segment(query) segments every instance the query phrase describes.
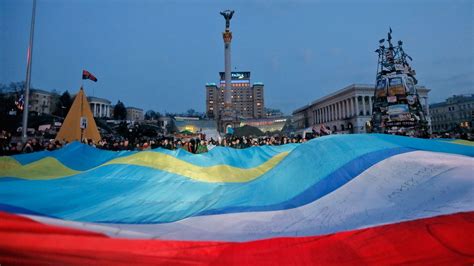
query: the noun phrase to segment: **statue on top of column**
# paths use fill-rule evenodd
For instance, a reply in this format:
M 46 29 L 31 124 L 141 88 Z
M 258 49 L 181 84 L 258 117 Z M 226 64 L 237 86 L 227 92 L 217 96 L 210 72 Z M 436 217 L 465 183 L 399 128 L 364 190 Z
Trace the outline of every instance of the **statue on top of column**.
M 225 18 L 226 22 L 226 30 L 229 29 L 230 25 L 230 21 L 234 13 L 234 11 L 232 10 L 226 10 L 219 13 Z

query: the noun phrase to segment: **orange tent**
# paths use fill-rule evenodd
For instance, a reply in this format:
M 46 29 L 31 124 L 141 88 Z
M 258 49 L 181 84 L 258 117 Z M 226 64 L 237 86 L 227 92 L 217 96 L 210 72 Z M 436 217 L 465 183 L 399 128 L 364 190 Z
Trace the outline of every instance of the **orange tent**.
M 76 141 L 80 141 L 84 139 L 91 139 L 97 143 L 101 139 L 100 134 L 97 127 L 86 96 L 82 87 L 76 96 L 74 101 L 58 133 L 56 137 L 56 140 Z

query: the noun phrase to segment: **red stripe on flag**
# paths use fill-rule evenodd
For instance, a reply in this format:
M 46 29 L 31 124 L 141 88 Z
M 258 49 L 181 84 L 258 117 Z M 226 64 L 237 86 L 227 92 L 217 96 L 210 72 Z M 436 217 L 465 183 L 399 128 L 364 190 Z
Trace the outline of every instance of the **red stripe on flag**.
M 284 238 L 278 238 L 241 243 L 229 242 L 179 241 L 153 240 L 135 240 L 111 238 L 95 233 L 42 224 L 29 219 L 10 214 L 0 213 L 0 262 L 7 264 L 33 264 L 82 265 L 97 264 L 120 265 L 155 264 L 178 265 L 190 264 L 219 265 L 309 265 L 320 264 L 324 265 L 339 264 L 363 265 L 410 264 L 432 265 L 444 264 L 457 265 L 474 263 L 474 211 L 393 224 L 323 236 Z

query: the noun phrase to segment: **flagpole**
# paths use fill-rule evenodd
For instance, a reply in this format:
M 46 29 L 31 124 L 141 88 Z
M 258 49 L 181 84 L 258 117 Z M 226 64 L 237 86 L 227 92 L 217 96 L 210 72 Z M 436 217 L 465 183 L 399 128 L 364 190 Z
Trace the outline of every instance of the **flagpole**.
M 83 107 L 84 91 L 82 86 L 81 88 L 83 95 L 81 97 L 81 109 L 80 107 L 81 113 L 81 119 L 82 121 L 83 113 Z M 82 122 L 81 124 L 81 134 L 80 141 L 83 142 L 84 130 L 83 126 L 82 128 Z
M 29 106 L 29 94 L 31 78 L 32 57 L 33 51 L 34 26 L 35 22 L 35 18 L 36 0 L 33 0 L 32 17 L 31 22 L 30 35 L 28 51 L 27 56 L 27 67 L 26 80 L 25 95 L 24 93 L 25 101 L 23 113 L 22 130 L 22 141 L 25 143 L 27 139 L 28 116 Z

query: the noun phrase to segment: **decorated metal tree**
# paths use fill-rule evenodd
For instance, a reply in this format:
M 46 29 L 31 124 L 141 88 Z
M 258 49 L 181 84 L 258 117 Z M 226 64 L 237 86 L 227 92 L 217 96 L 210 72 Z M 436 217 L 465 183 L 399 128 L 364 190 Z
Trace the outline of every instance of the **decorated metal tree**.
M 379 48 L 374 52 L 378 53 L 378 61 L 375 92 L 374 97 L 373 113 L 370 126 L 372 132 L 381 133 L 405 135 L 423 137 L 428 134 L 428 123 L 417 92 L 416 85 L 418 83 L 415 77 L 416 73 L 411 67 L 408 61 L 413 59 L 402 49 L 403 42 L 399 40 L 395 47 L 392 42 L 392 31 L 390 27 L 387 40 L 383 39 L 379 40 Z

